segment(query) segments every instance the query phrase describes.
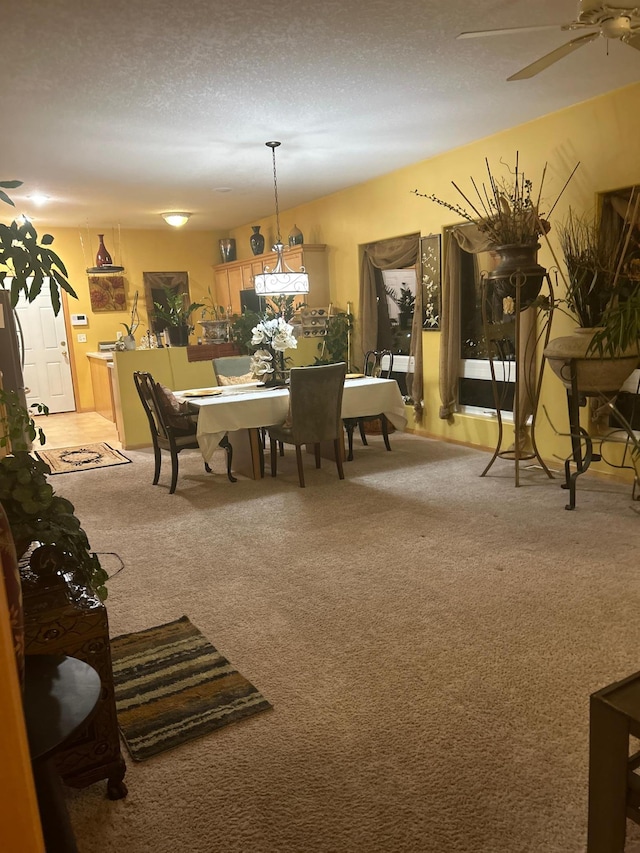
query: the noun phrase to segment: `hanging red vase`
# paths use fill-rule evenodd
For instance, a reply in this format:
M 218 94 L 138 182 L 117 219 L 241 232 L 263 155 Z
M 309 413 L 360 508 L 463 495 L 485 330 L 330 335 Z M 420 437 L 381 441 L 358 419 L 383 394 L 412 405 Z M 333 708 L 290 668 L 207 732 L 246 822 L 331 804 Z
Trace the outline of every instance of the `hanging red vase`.
M 104 243 L 104 235 L 99 233 L 99 246 L 96 258 L 96 267 L 108 266 L 112 266 L 113 262 L 111 256 L 107 250 Z

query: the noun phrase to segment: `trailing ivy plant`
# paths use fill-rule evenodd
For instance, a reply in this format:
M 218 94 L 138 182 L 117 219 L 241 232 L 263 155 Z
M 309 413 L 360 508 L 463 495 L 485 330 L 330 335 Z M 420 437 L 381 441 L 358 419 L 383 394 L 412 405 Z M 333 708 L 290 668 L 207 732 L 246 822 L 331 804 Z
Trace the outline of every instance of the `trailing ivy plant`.
M 0 223 L 0 275 L 11 278 L 11 301 L 14 308 L 22 292 L 30 303 L 40 294 L 46 278 L 49 282 L 52 306 L 55 316 L 59 313 L 61 306 L 60 292 L 63 290 L 76 299 L 77 295 L 69 282 L 66 267 L 60 258 L 50 247 L 55 239 L 49 234 L 44 234 L 39 241 L 37 231 L 26 217 L 18 217 L 8 224 Z M 22 181 L 0 181 L 0 200 L 9 205 L 15 207 L 14 203 L 5 190 L 16 189 L 22 185 Z
M 45 433 L 35 423 L 28 410 L 24 408 L 16 392 L 0 390 L 0 448 L 10 448 L 11 453 L 0 459 L 0 500 L 6 512 L 14 541 L 20 555 L 34 542 L 56 546 L 69 555 L 83 581 L 92 587 L 102 601 L 107 597 L 106 581 L 109 577 L 101 566 L 97 555 L 91 551 L 87 536 L 74 513 L 74 506 L 66 499 L 56 494 L 46 479 L 51 472 L 49 466 L 29 452 L 30 442 L 35 441 L 42 445 L 45 441 Z M 48 408 L 41 404 L 35 404 L 36 413 L 48 415 Z

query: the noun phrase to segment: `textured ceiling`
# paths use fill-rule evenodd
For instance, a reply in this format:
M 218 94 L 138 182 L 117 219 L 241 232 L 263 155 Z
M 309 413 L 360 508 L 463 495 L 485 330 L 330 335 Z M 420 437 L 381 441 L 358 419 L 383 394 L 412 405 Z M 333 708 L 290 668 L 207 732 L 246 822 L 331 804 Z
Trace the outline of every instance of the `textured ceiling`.
M 272 138 L 283 141 L 277 157 L 281 209 L 303 203 L 640 79 L 640 53 L 618 42 L 594 41 L 531 80 L 507 83 L 507 76 L 575 36 L 558 29 L 482 39 L 455 40 L 461 30 L 568 22 L 576 16 L 576 0 L 346 0 L 257 2 L 250 0 L 111 0 L 110 4 L 90 0 L 23 0 L 3 6 L 0 105 L 2 131 L 0 179 L 22 179 L 26 186 L 13 194 L 20 209 L 54 226 L 157 227 L 162 210 L 192 210 L 188 229 L 227 229 L 273 212 L 271 153 L 263 144 Z M 55 200 L 38 212 L 24 196 L 38 189 Z

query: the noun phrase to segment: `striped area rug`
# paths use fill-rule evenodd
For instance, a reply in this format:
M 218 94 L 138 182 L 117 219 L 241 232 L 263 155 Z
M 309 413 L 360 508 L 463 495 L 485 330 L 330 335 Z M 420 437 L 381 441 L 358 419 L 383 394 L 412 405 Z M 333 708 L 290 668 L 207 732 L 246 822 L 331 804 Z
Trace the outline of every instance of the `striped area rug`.
M 132 759 L 143 760 L 236 721 L 272 707 L 253 685 L 247 681 L 216 649 L 184 615 L 178 620 L 149 629 L 116 637 L 111 642 L 116 703 L 119 726 Z

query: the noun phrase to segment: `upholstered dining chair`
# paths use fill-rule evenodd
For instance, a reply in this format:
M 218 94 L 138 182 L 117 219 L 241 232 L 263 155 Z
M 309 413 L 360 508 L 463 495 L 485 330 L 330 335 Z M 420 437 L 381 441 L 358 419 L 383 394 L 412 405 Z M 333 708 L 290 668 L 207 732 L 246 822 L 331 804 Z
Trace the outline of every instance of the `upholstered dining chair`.
M 356 418 L 348 418 L 343 421 L 347 433 L 348 443 L 347 461 L 351 461 L 353 457 L 353 435 L 356 425 L 358 426 L 362 442 L 366 447 L 368 445 L 365 430 L 365 423 L 371 421 L 380 421 L 384 443 L 387 451 L 391 451 L 388 434 L 389 430 L 387 417 L 382 413 L 378 413 Z M 363 371 L 365 375 L 380 378 L 390 378 L 393 366 L 393 354 L 388 350 L 369 351 L 365 354 Z
M 229 385 L 242 384 L 248 382 L 253 381 L 253 377 L 251 373 L 251 355 L 243 356 L 230 356 L 215 358 L 211 361 L 218 385 Z
M 251 366 L 252 356 L 247 355 L 245 356 L 231 356 L 215 358 L 212 360 L 213 368 L 216 379 L 218 385 L 237 385 L 255 381 L 251 371 Z M 266 431 L 264 427 L 260 427 L 259 431 L 261 442 L 261 468 L 264 469 L 264 456 L 263 452 L 266 445 Z M 279 449 L 280 455 L 284 457 L 284 446 L 280 442 Z
M 148 420 L 154 449 L 155 467 L 153 485 L 158 483 L 161 470 L 161 450 L 166 450 L 170 452 L 172 471 L 169 493 L 174 494 L 177 485 L 178 471 L 178 454 L 184 449 L 199 449 L 196 433 L 197 424 L 187 409 L 183 409 L 171 391 L 155 381 L 150 373 L 136 370 L 133 375 L 135 385 Z M 232 447 L 226 435 L 219 443 L 226 453 L 228 479 L 232 482 L 238 481 L 231 474 L 232 454 Z M 204 466 L 207 473 L 212 472 L 209 466 L 205 461 Z
M 269 426 L 271 470 L 273 478 L 277 473 L 277 442 L 293 444 L 295 448 L 300 488 L 305 486 L 302 458 L 302 444 L 314 445 L 316 468 L 320 468 L 321 442 L 333 441 L 336 465 L 340 479 L 344 479 L 342 460 L 341 410 L 346 368 L 346 363 L 341 363 L 309 367 L 295 367 L 291 369 L 290 388 L 290 412 L 284 424 Z

